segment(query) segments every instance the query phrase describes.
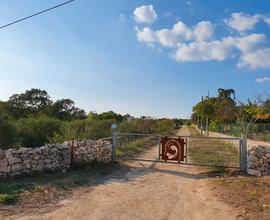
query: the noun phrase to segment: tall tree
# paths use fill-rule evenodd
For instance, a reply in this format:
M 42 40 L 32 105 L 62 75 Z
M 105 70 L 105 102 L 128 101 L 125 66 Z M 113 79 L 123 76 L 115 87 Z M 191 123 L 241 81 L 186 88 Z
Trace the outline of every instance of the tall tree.
M 232 95 L 234 100 L 235 98 L 235 93 L 234 89 L 227 89 L 219 88 L 218 91 L 218 98 L 223 99 L 232 99 Z
M 62 120 L 67 120 L 82 119 L 86 118 L 86 114 L 84 110 L 79 108 L 75 107 L 75 102 L 70 99 L 62 99 L 54 102 L 48 109 L 48 114 L 52 117 Z
M 34 115 L 35 116 L 39 113 L 44 112 L 48 106 L 52 103 L 48 94 L 45 90 L 35 89 L 30 89 L 32 90 L 27 90 L 23 93 L 19 94 L 15 94 L 10 97 L 8 101 L 8 103 L 9 109 L 13 117 L 18 118 L 22 117 L 26 117 L 30 115 Z
M 215 114 L 217 122 L 221 123 L 226 125 L 227 124 L 236 120 L 236 102 L 234 101 L 235 97 L 235 91 L 232 89 L 225 89 L 219 88 L 218 91 L 218 95 L 215 108 Z

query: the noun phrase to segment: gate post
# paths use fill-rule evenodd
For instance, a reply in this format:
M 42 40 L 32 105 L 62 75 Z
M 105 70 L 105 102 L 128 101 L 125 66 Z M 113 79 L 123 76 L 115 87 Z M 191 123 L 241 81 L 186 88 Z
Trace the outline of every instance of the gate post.
M 114 162 L 115 157 L 116 143 L 116 136 L 114 132 L 112 135 L 112 155 L 111 162 Z
M 241 136 L 240 143 L 240 168 L 242 172 L 247 173 L 247 136 L 242 134 Z
M 161 136 L 159 133 L 158 138 L 158 159 L 160 162 L 160 150 L 161 146 L 160 148 L 161 142 Z

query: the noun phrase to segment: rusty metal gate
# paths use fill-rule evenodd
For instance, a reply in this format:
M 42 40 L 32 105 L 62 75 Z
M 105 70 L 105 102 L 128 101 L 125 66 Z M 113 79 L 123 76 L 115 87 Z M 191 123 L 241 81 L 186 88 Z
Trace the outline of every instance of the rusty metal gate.
M 154 134 L 145 134 L 123 133 L 113 133 L 113 160 L 137 160 L 157 162 L 179 163 L 189 165 L 213 166 L 220 167 L 227 167 L 240 168 L 241 160 L 242 139 L 238 138 L 228 138 L 197 136 L 177 136 Z

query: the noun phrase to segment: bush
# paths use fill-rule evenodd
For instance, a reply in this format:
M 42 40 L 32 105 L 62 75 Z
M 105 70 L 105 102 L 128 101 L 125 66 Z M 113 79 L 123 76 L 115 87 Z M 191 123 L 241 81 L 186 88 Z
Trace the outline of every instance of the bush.
M 210 122 L 209 129 L 209 131 L 218 132 L 219 131 L 217 122 L 213 120 Z
M 156 122 L 155 120 L 149 119 L 137 119 L 139 120 L 128 121 L 124 121 L 119 125 L 118 132 L 129 133 L 153 133 L 155 132 Z
M 56 134 L 60 134 L 61 129 L 62 125 L 63 122 L 59 120 L 46 117 L 41 117 L 43 118 L 27 118 L 19 119 L 17 123 L 18 132 L 18 136 L 20 141 L 20 145 L 23 147 L 38 147 L 50 142 L 50 141 Z
M 9 118 L 6 116 L 2 114 L 0 114 L 0 148 L 2 149 L 6 149 L 11 148 L 15 146 L 17 141 L 17 131 L 13 121 Z
M 65 140 L 69 140 L 73 138 L 80 140 L 85 139 L 92 139 L 96 140 L 97 139 L 106 137 L 111 136 L 111 124 L 112 122 L 108 120 L 101 120 L 103 121 L 95 120 L 73 120 L 75 121 L 65 122 L 61 129 L 60 135 L 58 134 L 55 135 L 53 140 L 58 142 L 62 142 Z
M 174 123 L 174 121 L 169 119 L 165 119 L 158 121 L 156 127 L 155 126 L 155 131 L 156 133 L 165 134 L 169 134 L 173 133 Z

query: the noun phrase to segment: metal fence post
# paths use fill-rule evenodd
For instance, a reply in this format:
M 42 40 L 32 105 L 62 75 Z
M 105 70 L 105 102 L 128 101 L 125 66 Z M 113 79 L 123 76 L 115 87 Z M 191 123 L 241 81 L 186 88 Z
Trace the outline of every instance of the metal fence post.
M 187 165 L 187 154 L 188 144 L 188 140 L 186 136 L 185 140 L 186 144 L 185 142 L 185 162 Z
M 239 140 L 239 165 L 241 172 L 243 170 L 242 163 L 242 149 L 243 141 L 242 134 Z
M 161 135 L 158 135 L 158 142 L 159 140 L 158 147 L 158 159 L 160 162 L 160 149 L 161 139 Z
M 114 132 L 112 135 L 112 156 L 111 161 L 114 162 L 115 158 L 116 143 L 116 136 Z
M 240 150 L 241 158 L 240 162 L 241 160 L 241 165 L 240 167 L 242 172 L 247 173 L 247 135 L 243 135 L 242 133 L 241 138 L 241 148 Z

